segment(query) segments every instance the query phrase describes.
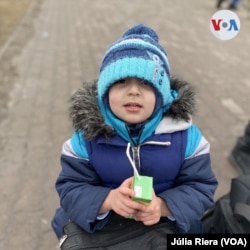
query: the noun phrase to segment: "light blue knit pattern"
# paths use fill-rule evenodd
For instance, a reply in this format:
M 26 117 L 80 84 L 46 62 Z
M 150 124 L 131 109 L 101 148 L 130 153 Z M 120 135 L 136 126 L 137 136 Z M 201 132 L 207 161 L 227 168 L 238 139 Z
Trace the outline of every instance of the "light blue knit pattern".
M 126 50 L 128 51 L 128 55 L 126 56 L 130 57 L 129 51 L 133 49 L 143 50 L 147 50 L 152 52 L 155 53 L 160 56 L 167 69 L 168 73 L 170 72 L 170 67 L 168 59 L 165 53 L 156 46 L 152 45 L 152 44 L 141 39 L 134 39 L 130 38 L 130 39 L 121 40 L 121 41 L 116 43 L 108 49 L 106 53 L 105 54 L 104 58 L 110 53 L 115 53 L 115 50 Z
M 167 104 L 170 97 L 170 84 L 169 79 L 166 73 L 161 66 L 152 60 L 148 60 L 143 58 L 129 58 L 125 57 L 114 62 L 110 64 L 106 67 L 104 69 L 101 73 L 98 82 L 98 97 L 100 102 L 101 100 L 110 86 L 115 82 L 122 79 L 129 77 L 135 77 L 140 78 L 146 80 L 151 83 L 152 83 L 153 87 L 161 93 L 163 100 L 163 106 Z

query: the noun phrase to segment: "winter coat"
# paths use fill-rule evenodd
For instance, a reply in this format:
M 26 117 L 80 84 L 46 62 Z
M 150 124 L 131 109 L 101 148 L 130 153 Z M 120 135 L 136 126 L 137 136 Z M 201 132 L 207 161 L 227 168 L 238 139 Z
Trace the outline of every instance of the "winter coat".
M 57 236 L 61 238 L 63 226 L 70 220 L 74 222 L 88 232 L 94 232 L 103 228 L 109 220 L 112 211 L 99 215 L 99 209 L 111 189 L 119 186 L 124 180 L 133 175 L 133 169 L 126 154 L 127 148 L 134 159 L 138 170 L 140 174 L 153 177 L 155 194 L 165 200 L 173 218 L 165 218 L 173 220 L 180 233 L 192 232 L 197 233 L 202 233 L 200 218 L 208 208 L 214 204 L 213 197 L 217 184 L 216 179 L 211 168 L 210 155 L 210 146 L 196 125 L 192 123 L 192 115 L 194 111 L 194 91 L 188 83 L 171 78 L 171 88 L 178 92 L 178 97 L 170 106 L 152 133 L 145 134 L 151 128 L 139 129 L 144 135 L 144 140 L 134 144 L 133 135 L 133 130 L 129 130 L 127 138 L 121 137 L 115 128 L 105 123 L 105 118 L 101 112 L 96 99 L 96 83 L 86 84 L 73 95 L 70 112 L 75 131 L 70 139 L 64 143 L 61 158 L 62 170 L 56 182 L 56 188 L 59 194 L 61 207 L 57 209 L 56 213 L 52 221 L 52 226 Z

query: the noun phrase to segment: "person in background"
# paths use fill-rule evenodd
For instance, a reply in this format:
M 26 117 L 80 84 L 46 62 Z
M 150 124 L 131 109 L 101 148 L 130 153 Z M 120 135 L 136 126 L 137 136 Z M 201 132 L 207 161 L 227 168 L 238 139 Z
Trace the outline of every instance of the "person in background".
M 231 0 L 228 6 L 228 9 L 231 10 L 237 10 L 238 8 L 238 6 L 241 0 Z M 224 0 L 218 0 L 216 7 L 219 9 L 223 3 L 224 2 L 226 1 Z
M 229 157 L 230 162 L 235 166 L 244 174 L 250 174 L 250 121 L 249 121 L 245 128 L 243 135 L 238 138 L 237 141 L 230 154 Z
M 65 142 L 62 149 L 61 162 L 62 169 L 56 181 L 56 187 L 60 200 L 60 207 L 57 211 L 52 221 L 52 226 L 59 239 L 65 234 L 64 228 L 69 222 L 73 222 L 85 232 L 90 233 L 92 237 L 92 242 L 96 242 L 96 238 L 109 224 L 114 228 L 119 228 L 127 218 L 132 218 L 131 222 L 136 227 L 140 225 L 142 233 L 144 229 L 154 232 L 154 225 L 164 225 L 164 229 L 173 228 L 172 232 L 186 233 L 190 232 L 203 233 L 202 225 L 200 219 L 204 212 L 214 204 L 213 196 L 217 186 L 217 181 L 212 170 L 210 158 L 210 145 L 192 119 L 194 111 L 194 89 L 186 82 L 177 79 L 171 76 L 169 61 L 164 48 L 160 45 L 158 35 L 154 30 L 140 23 L 127 30 L 119 40 L 112 44 L 106 52 L 102 61 L 98 80 L 90 84 L 85 84 L 73 95 L 70 112 L 74 128 L 73 136 Z M 135 168 L 141 176 L 153 177 L 153 188 L 152 201 L 147 205 L 133 200 L 136 191 L 132 189 Z M 144 249 L 142 244 L 133 239 L 133 249 Z M 152 238 L 156 239 L 155 248 L 159 249 L 159 239 L 160 235 L 156 233 Z M 133 233 L 130 229 L 121 231 L 122 235 Z M 161 238 L 166 242 L 166 235 Z

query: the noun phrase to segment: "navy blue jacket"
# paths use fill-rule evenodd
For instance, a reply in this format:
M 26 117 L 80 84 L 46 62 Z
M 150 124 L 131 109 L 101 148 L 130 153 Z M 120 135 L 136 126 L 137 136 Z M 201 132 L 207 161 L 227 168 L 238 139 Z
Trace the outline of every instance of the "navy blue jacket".
M 102 229 L 109 219 L 111 213 L 99 214 L 100 207 L 111 189 L 119 186 L 124 180 L 133 175 L 133 170 L 126 154 L 127 146 L 131 143 L 130 151 L 132 158 L 134 149 L 138 152 L 139 160 L 137 167 L 140 174 L 153 177 L 153 184 L 156 195 L 164 199 L 173 216 L 174 221 L 178 230 L 183 233 L 191 232 L 202 233 L 200 218 L 208 208 L 214 204 L 213 197 L 217 184 L 216 179 L 211 168 L 209 144 L 200 131 L 189 116 L 189 120 L 181 119 L 176 119 L 170 116 L 164 116 L 154 128 L 153 133 L 146 129 L 144 133 L 149 133 L 134 146 L 132 141 L 117 133 L 112 134 L 112 130 L 103 132 L 99 133 L 90 139 L 88 129 L 83 127 L 89 122 L 84 119 L 82 129 L 77 128 L 70 139 L 64 143 L 61 158 L 62 170 L 56 182 L 56 186 L 60 199 L 60 207 L 57 211 L 52 221 L 53 228 L 58 237 L 63 236 L 62 228 L 69 220 L 74 222 L 90 233 Z M 89 94 L 84 87 L 77 95 L 85 95 L 85 100 Z

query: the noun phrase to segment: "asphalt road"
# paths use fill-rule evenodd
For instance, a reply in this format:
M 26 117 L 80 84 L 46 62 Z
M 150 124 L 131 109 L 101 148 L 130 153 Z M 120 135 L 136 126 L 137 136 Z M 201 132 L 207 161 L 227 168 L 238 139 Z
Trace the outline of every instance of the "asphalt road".
M 168 53 L 172 74 L 191 82 L 197 90 L 197 110 L 194 120 L 211 144 L 211 153 L 213 169 L 219 181 L 219 186 L 215 195 L 215 200 L 229 190 L 231 179 L 240 173 L 230 164 L 227 158 L 238 137 L 242 132 L 249 119 L 250 77 L 249 63 L 250 41 L 250 13 L 249 2 L 243 0 L 237 12 L 241 22 L 239 34 L 232 40 L 222 41 L 214 37 L 209 28 L 210 18 L 216 12 L 215 1 L 185 0 L 172 1 L 168 0 L 145 1 L 141 0 L 128 1 L 118 0 L 96 1 L 78 0 L 71 1 L 63 0 L 34 0 L 31 8 L 14 33 L 0 51 L 0 83 L 1 87 L 0 128 L 0 187 L 1 191 L 0 220 L 0 250 L 40 250 L 57 249 L 57 240 L 50 226 L 50 221 L 59 202 L 54 187 L 55 180 L 60 170 L 60 155 L 62 143 L 70 137 L 72 129 L 68 114 L 68 103 L 70 95 L 84 82 L 97 78 L 100 61 L 107 47 L 131 26 L 137 23 L 144 23 L 155 29 Z

